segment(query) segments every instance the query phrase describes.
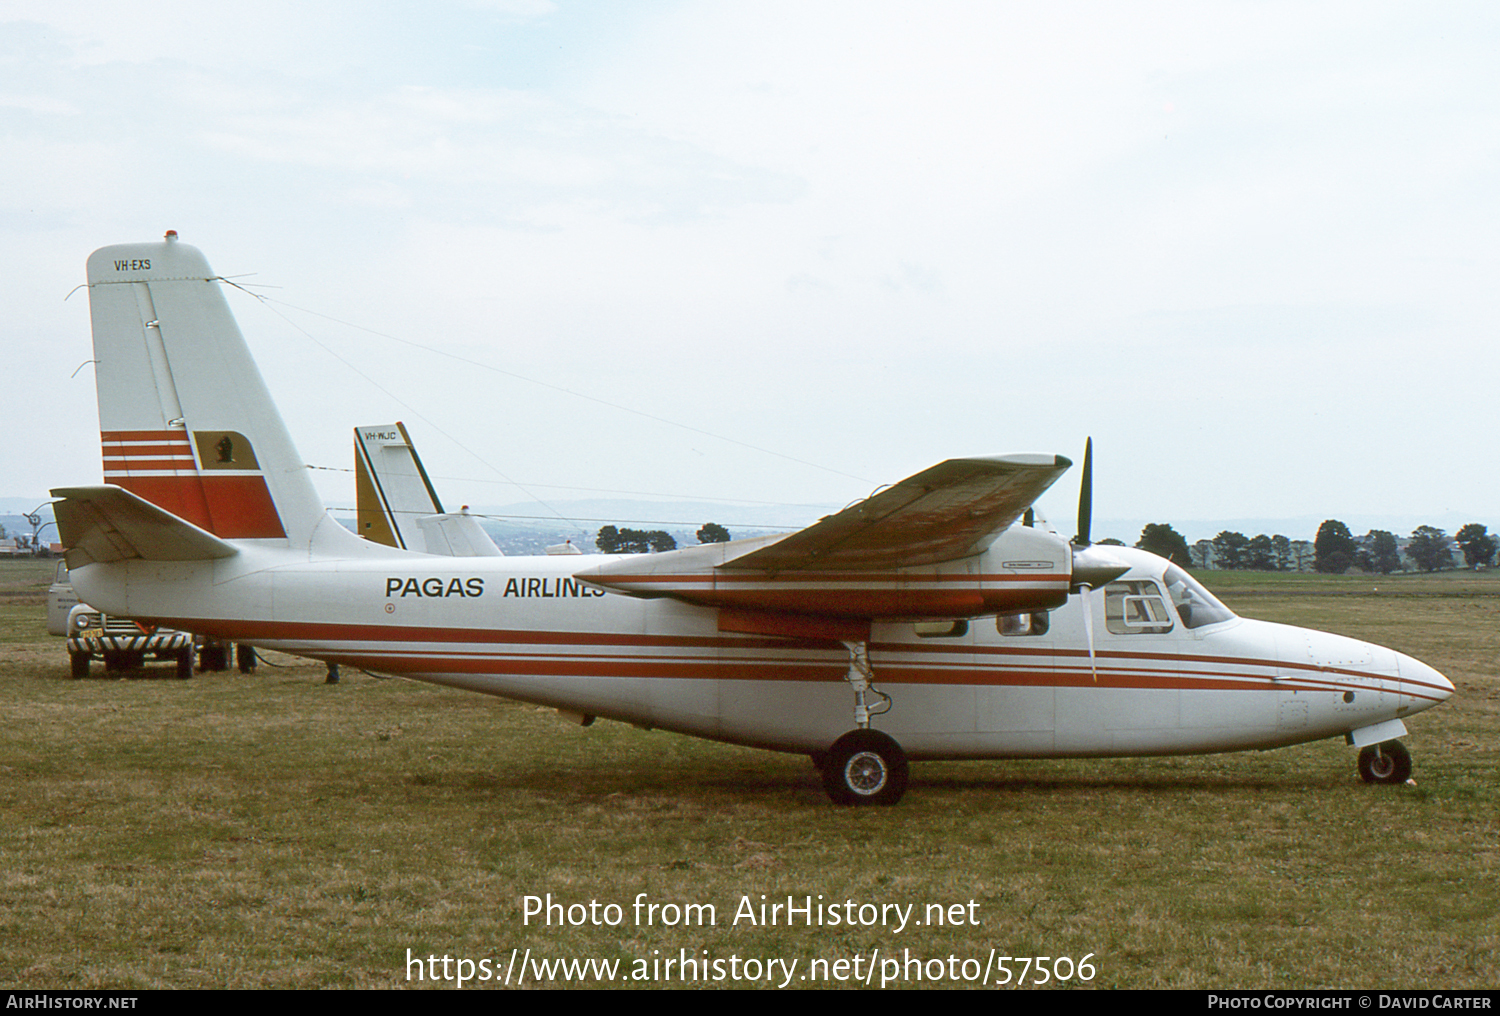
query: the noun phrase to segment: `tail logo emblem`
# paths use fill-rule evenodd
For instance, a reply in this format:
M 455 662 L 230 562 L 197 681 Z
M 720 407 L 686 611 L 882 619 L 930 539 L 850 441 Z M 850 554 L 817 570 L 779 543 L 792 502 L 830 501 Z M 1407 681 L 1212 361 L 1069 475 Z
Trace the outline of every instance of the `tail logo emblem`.
M 259 466 L 251 444 L 241 433 L 229 431 L 194 431 L 193 436 L 202 470 L 215 470 L 259 471 Z

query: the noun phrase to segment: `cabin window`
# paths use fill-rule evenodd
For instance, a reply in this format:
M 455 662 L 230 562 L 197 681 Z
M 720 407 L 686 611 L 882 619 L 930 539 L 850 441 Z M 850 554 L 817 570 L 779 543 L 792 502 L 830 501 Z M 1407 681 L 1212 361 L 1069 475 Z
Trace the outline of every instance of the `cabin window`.
M 1122 581 L 1108 584 L 1105 588 L 1106 622 L 1108 630 L 1115 634 L 1157 634 L 1171 631 L 1173 624 L 1160 588 L 1153 581 Z
M 996 622 L 999 633 L 1005 636 L 1036 636 L 1046 634 L 1050 627 L 1049 614 L 1044 611 L 1027 614 L 998 616 Z
M 915 633 L 921 638 L 960 637 L 967 634 L 969 629 L 969 622 L 963 619 L 948 621 L 936 621 L 918 622 L 914 624 Z

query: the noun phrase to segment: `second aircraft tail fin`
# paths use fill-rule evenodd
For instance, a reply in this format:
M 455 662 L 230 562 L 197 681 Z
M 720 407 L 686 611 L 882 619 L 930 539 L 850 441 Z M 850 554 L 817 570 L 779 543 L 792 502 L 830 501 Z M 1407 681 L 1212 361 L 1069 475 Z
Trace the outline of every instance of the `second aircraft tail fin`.
M 368 540 L 400 548 L 445 556 L 503 556 L 497 546 L 467 509 L 459 513 L 445 513 L 418 454 L 403 424 L 355 427 L 355 463 L 357 498 L 357 533 Z

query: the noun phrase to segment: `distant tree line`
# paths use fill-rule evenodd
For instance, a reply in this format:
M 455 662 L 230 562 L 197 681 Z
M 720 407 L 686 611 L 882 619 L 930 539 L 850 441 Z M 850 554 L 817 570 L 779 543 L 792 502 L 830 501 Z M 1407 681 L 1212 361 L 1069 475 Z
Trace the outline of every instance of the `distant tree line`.
M 1169 523 L 1146 524 L 1135 546 L 1185 567 L 1257 571 L 1303 571 L 1310 558 L 1314 571 L 1339 575 L 1355 567 L 1366 573 L 1389 574 L 1404 567 L 1398 539 L 1388 531 L 1372 530 L 1363 537 L 1355 537 L 1341 520 L 1325 520 L 1311 544 L 1281 535 L 1247 537 L 1240 532 L 1222 531 L 1211 540 L 1200 541 L 1192 547 Z M 675 550 L 676 539 L 663 530 L 645 531 L 609 526 L 600 529 L 595 544 L 603 554 L 650 553 Z M 1404 553 L 1417 570 L 1432 572 L 1457 567 L 1446 531 L 1425 525 L 1412 532 Z M 1493 565 L 1500 543 L 1482 524 L 1470 523 L 1461 528 L 1455 537 L 1468 567 Z M 715 523 L 707 523 L 695 533 L 700 544 L 730 541 L 728 529 Z M 1101 544 L 1123 545 L 1120 540 L 1106 539 Z
M 661 552 L 676 549 L 676 540 L 669 533 L 660 530 L 644 531 L 607 525 L 600 529 L 596 539 L 596 545 L 602 553 L 613 554 L 627 554 Z
M 607 525 L 600 529 L 596 538 L 596 545 L 602 553 L 617 554 L 652 553 L 675 550 L 677 546 L 675 538 L 662 530 L 644 531 Z M 731 539 L 728 529 L 711 521 L 698 530 L 696 534 L 700 544 L 727 542 Z
M 1354 537 L 1345 524 L 1335 519 L 1323 522 L 1312 545 L 1280 535 L 1248 537 L 1241 533 L 1225 531 L 1190 548 L 1183 537 L 1168 524 L 1148 524 L 1135 546 L 1182 565 L 1224 570 L 1303 571 L 1310 555 L 1314 571 L 1339 575 L 1354 567 L 1368 573 L 1388 574 L 1404 567 L 1398 539 L 1388 531 L 1372 530 L 1363 537 Z M 1404 553 L 1417 570 L 1430 572 L 1457 567 L 1452 552 L 1452 542 L 1444 530 L 1425 525 L 1412 532 Z M 1493 565 L 1500 543 L 1482 524 L 1472 523 L 1461 528 L 1455 538 L 1469 567 Z M 1109 539 L 1101 543 L 1120 543 Z

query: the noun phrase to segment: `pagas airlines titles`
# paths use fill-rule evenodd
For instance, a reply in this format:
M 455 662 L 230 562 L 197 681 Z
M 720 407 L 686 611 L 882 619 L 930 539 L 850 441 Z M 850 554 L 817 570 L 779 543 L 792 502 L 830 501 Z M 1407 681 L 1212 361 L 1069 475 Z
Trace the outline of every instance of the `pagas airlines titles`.
M 443 598 L 452 597 L 475 598 L 486 594 L 485 581 L 482 577 L 448 578 L 387 577 L 385 592 L 386 598 Z M 604 590 L 592 588 L 570 577 L 514 577 L 507 580 L 501 596 L 527 598 L 578 598 L 601 597 L 607 594 Z

